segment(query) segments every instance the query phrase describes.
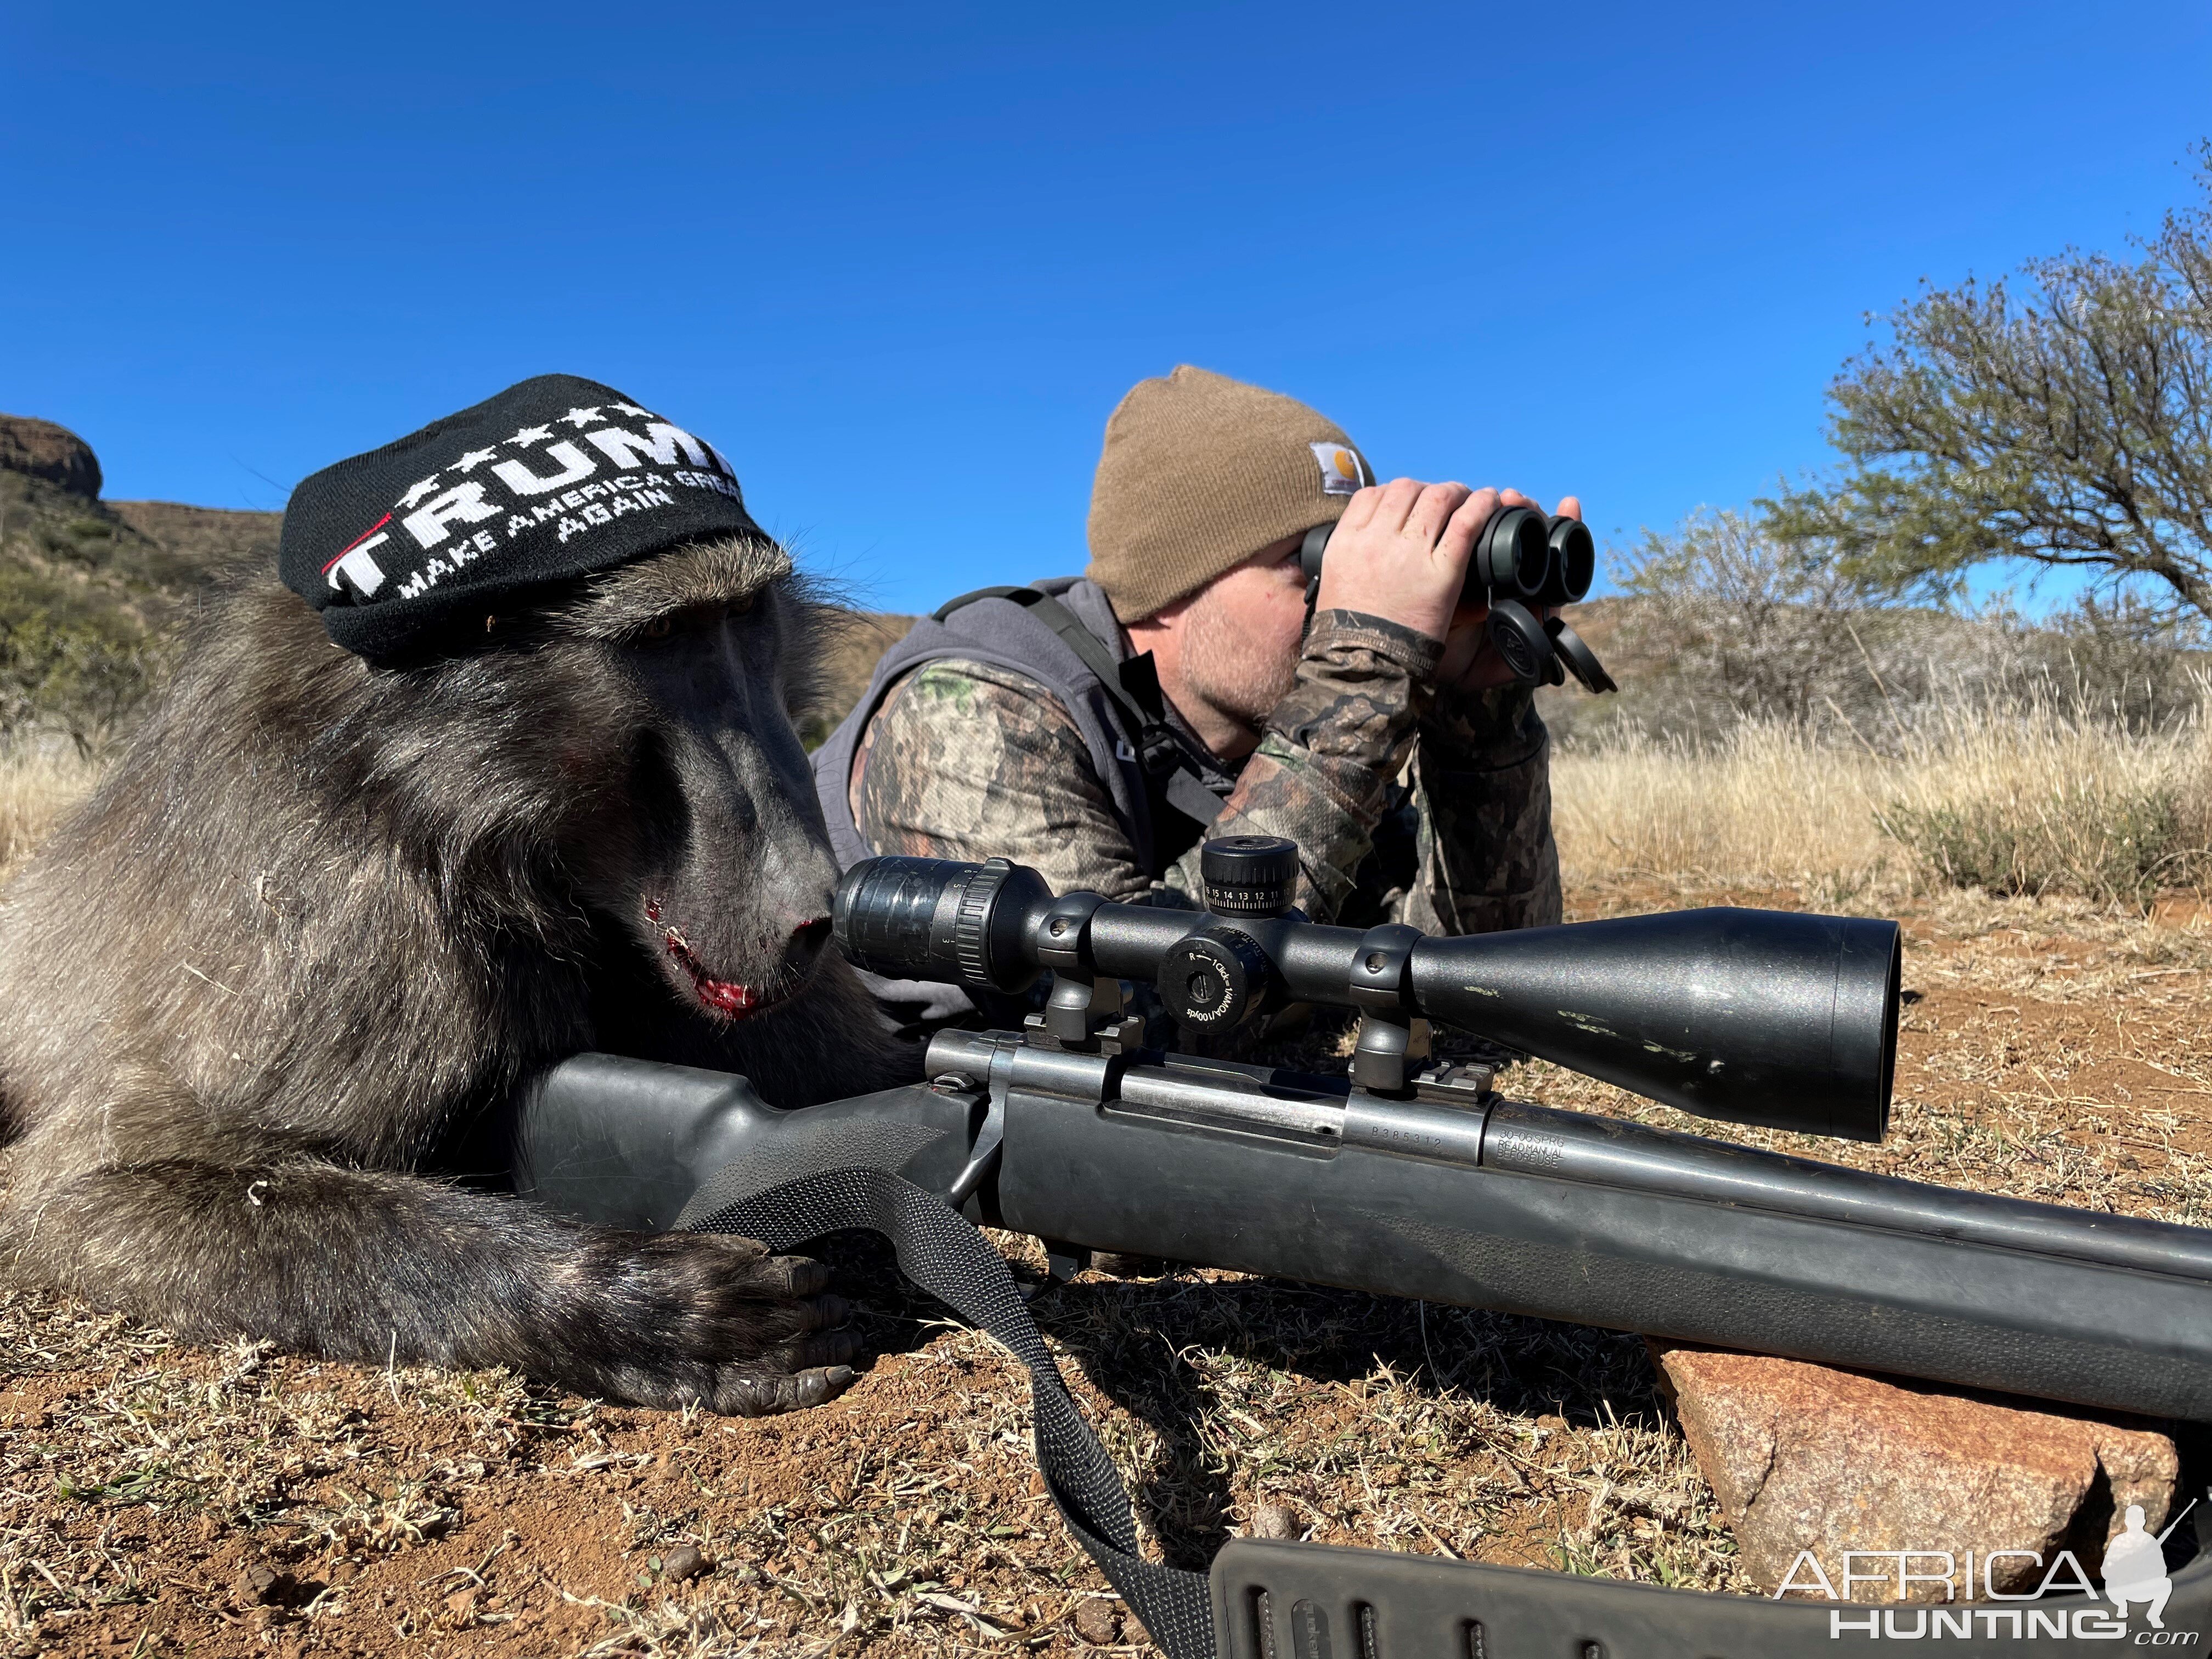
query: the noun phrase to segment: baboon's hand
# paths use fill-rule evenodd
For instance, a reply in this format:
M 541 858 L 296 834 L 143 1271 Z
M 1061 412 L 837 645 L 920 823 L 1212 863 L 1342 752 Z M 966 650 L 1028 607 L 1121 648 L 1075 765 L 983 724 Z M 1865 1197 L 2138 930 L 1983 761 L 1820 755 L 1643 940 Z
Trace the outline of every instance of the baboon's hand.
M 720 1234 L 600 1234 L 581 1249 L 561 1279 L 559 1325 L 568 1352 L 549 1354 L 556 1381 L 647 1407 L 673 1408 L 693 1404 L 724 1414 L 761 1415 L 818 1405 L 841 1393 L 854 1377 L 847 1363 L 859 1348 L 844 1301 L 824 1293 L 830 1270 L 808 1258 L 774 1255 L 759 1242 Z

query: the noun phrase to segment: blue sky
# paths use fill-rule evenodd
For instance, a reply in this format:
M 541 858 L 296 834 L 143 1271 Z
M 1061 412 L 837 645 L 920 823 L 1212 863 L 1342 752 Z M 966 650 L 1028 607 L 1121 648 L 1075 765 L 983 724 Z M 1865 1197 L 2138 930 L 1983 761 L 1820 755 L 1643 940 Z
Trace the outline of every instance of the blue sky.
M 1128 384 L 1187 360 L 1302 396 L 1345 424 L 1384 471 L 1582 494 L 1601 538 L 1620 544 L 1701 503 L 1731 504 L 1825 459 L 1821 390 L 1879 313 L 1927 279 L 1996 273 L 2069 243 L 2114 249 L 2192 194 L 2186 154 L 2212 126 L 2212 15 L 2198 5 L 884 7 L 101 6 L 15 0 L 0 22 L 0 409 L 63 421 L 96 446 L 114 495 L 275 508 L 296 478 L 537 372 L 602 378 L 708 436 L 738 464 L 757 514 L 877 605 L 912 611 L 969 586 L 1080 568 L 1086 494 L 1105 416 Z

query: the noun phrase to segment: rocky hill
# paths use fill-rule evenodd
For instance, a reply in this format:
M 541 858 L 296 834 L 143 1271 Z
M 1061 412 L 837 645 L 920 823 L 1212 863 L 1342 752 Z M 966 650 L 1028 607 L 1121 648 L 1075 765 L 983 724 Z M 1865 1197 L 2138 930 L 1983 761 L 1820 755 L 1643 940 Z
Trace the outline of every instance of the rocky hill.
M 119 732 L 164 669 L 181 617 L 192 596 L 228 566 L 274 558 L 280 516 L 152 501 L 104 501 L 98 457 L 79 436 L 48 421 L 0 415 L 0 738 L 65 737 L 83 750 L 97 750 Z

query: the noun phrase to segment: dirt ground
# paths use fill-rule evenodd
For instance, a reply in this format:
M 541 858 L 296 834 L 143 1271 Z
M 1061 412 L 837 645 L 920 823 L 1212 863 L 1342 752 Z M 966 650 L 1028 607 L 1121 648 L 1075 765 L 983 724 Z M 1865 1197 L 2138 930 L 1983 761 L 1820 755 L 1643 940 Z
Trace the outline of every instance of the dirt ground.
M 754 1423 L 608 1407 L 493 1374 L 334 1365 L 239 1346 L 214 1351 L 0 1280 L 0 1655 L 748 1654 L 1150 1651 L 1044 1498 L 1029 1458 L 1026 1380 L 997 1349 L 902 1290 L 877 1255 L 857 1245 L 836 1252 L 848 1284 L 868 1300 L 875 1360 L 848 1396 L 816 1412 Z M 1641 1341 L 1613 1334 L 1206 1273 L 1123 1280 L 1089 1273 L 1033 1304 L 1082 1402 L 1133 1485 L 1149 1542 L 1187 1566 L 1261 1516 L 1315 1539 L 1747 1592 L 1716 1504 L 1659 1401 Z M 1942 1182 L 2202 1224 L 2212 1194 L 2212 913 L 2177 900 L 2148 920 L 1962 895 L 1908 908 L 1907 998 L 1893 1135 L 1879 1148 L 1745 1131 L 1742 1140 Z M 1511 1094 L 1715 1133 L 1712 1127 L 1545 1066 L 1510 1072 Z M 1647 884 L 1580 896 L 1581 915 L 1717 902 L 1789 904 L 1790 893 L 1664 891 Z M 1004 1238 L 1021 1276 L 1040 1278 L 1033 1246 Z

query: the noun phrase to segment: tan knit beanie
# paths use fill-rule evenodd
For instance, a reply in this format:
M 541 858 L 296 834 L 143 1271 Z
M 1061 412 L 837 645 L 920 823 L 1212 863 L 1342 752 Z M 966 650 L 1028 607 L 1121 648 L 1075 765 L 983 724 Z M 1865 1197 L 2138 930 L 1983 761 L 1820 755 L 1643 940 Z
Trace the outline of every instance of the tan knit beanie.
M 1127 393 L 1109 420 L 1087 523 L 1091 560 L 1085 574 L 1107 594 L 1121 622 L 1140 621 L 1190 593 L 1271 543 L 1340 517 L 1352 492 L 1375 480 L 1372 470 L 1340 428 L 1301 402 L 1186 364 L 1165 378 L 1144 380 Z

